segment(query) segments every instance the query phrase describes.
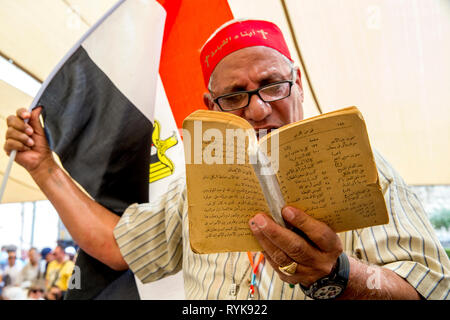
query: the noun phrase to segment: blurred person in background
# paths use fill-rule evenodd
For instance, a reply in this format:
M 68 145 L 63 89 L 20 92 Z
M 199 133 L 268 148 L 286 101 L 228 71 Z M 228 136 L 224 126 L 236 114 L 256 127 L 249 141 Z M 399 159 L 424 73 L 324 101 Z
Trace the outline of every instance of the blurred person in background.
M 2 296 L 3 300 L 26 300 L 27 298 L 27 291 L 17 286 L 8 286 L 3 289 Z
M 13 286 L 18 286 L 20 283 L 20 276 L 22 268 L 22 267 L 21 263 L 17 261 L 16 250 L 16 248 L 11 247 L 7 249 L 8 259 L 8 263 L 5 268 L 2 274 L 2 277 L 5 287 L 10 285 Z
M 31 285 L 28 290 L 27 297 L 28 300 L 44 300 L 45 292 L 45 284 L 41 281 L 43 280 L 35 280 Z
M 33 247 L 28 250 L 28 262 L 23 268 L 20 275 L 21 277 L 21 282 L 23 287 L 26 284 L 27 287 L 33 282 L 39 279 L 39 278 L 43 278 L 43 273 L 39 263 L 40 259 L 40 255 L 37 249 Z
M 3 271 L 6 266 L 8 261 L 7 246 L 3 245 L 1 248 L 0 255 L 0 274 Z
M 0 300 L 2 300 L 2 291 L 5 284 L 4 285 L 3 278 L 3 270 L 6 265 L 7 265 L 8 257 L 6 250 L 6 246 L 3 245 L 1 248 L 0 255 Z
M 8 262 L 7 246 L 3 245 L 1 246 L 0 255 L 0 298 L 1 296 L 2 290 L 4 286 L 3 277 L 2 277 L 4 269 L 6 266 Z
M 45 280 L 47 277 L 47 272 L 48 264 L 55 259 L 52 251 L 51 248 L 47 247 L 46 247 L 41 250 L 41 260 L 40 262 L 42 266 L 41 267 L 43 270 L 43 276 Z
M 46 279 L 46 285 L 48 292 L 53 286 L 57 286 L 62 292 L 62 296 L 67 291 L 69 282 L 74 268 L 74 264 L 72 260 L 67 256 L 63 247 L 59 245 L 54 249 L 53 254 L 55 259 L 48 264 Z
M 62 300 L 63 298 L 63 293 L 59 287 L 55 285 L 52 285 L 47 291 L 45 295 L 45 299 L 48 300 Z
M 76 253 L 76 249 L 72 246 L 70 246 L 65 249 L 65 253 L 68 255 L 69 259 L 70 260 L 74 262 L 75 262 Z

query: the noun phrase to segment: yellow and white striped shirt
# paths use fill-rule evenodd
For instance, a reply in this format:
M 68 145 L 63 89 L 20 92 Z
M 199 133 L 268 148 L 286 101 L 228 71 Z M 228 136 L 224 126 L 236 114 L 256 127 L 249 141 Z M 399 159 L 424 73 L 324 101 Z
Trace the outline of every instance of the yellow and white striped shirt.
M 133 204 L 126 210 L 113 232 L 125 260 L 131 269 L 143 283 L 154 281 L 183 270 L 184 276 L 185 294 L 187 299 L 249 299 L 251 269 L 246 252 L 240 252 L 213 254 L 195 254 L 190 250 L 185 177 L 181 178 L 172 183 L 164 197 L 152 204 Z M 390 269 L 409 282 L 425 299 L 449 299 L 450 283 L 450 262 L 437 237 L 417 197 L 394 170 L 378 153 L 374 152 L 380 180 L 389 214 L 389 224 L 345 232 L 339 234 L 345 252 L 363 261 Z M 268 263 L 264 263 L 258 273 L 255 299 L 307 299 L 298 286 L 291 287 L 280 279 Z

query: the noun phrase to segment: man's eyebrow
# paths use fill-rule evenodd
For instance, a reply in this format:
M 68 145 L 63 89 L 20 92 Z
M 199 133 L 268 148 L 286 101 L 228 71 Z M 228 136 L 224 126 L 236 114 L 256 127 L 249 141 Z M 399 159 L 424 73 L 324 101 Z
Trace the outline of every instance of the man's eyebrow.
M 277 72 L 273 72 L 263 75 L 258 81 L 259 85 L 262 86 L 270 83 L 283 80 L 287 79 L 285 78 L 287 77 L 280 72 L 276 71 Z M 223 89 L 224 93 L 224 94 L 236 92 L 241 91 L 246 91 L 246 87 L 243 85 L 238 83 L 234 83 L 228 86 L 227 86 Z
M 245 91 L 246 89 L 244 85 L 237 83 L 235 83 L 225 87 L 223 90 L 226 93 L 224 94 L 231 93 L 239 91 Z
M 269 84 L 272 82 L 281 81 L 281 80 L 285 80 L 288 78 L 281 73 L 279 72 L 275 72 L 277 73 L 271 73 L 266 76 L 262 77 L 259 81 L 260 85 L 264 85 Z

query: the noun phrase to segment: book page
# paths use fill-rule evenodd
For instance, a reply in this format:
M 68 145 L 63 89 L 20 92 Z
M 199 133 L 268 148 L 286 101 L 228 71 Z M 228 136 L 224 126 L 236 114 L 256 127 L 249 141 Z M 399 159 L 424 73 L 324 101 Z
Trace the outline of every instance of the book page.
M 300 208 L 313 217 L 329 225 L 334 231 L 338 232 L 387 223 L 388 217 L 385 203 L 378 180 L 378 174 L 368 138 L 364 120 L 356 108 L 348 108 L 341 111 L 323 115 L 294 124 L 288 126 L 274 133 L 279 135 L 279 166 L 278 177 L 283 195 L 287 204 Z
M 183 123 L 185 150 L 189 148 L 190 155 L 186 155 L 187 162 L 186 167 L 187 180 L 189 229 L 191 248 L 195 253 L 211 253 L 237 251 L 260 251 L 261 248 L 251 232 L 248 222 L 257 212 L 269 212 L 258 181 L 248 160 L 247 150 L 249 139 L 239 141 L 238 136 L 230 137 L 234 129 L 251 129 L 254 135 L 252 127 L 246 122 L 237 123 L 227 118 L 228 114 L 220 113 L 215 120 L 212 114 L 203 117 L 201 112 L 195 116 L 191 116 Z M 190 143 L 186 137 L 186 131 L 190 136 Z M 195 126 L 195 121 L 201 122 L 201 128 L 198 122 Z M 227 129 L 229 135 L 227 139 Z M 257 143 L 255 138 L 253 143 Z

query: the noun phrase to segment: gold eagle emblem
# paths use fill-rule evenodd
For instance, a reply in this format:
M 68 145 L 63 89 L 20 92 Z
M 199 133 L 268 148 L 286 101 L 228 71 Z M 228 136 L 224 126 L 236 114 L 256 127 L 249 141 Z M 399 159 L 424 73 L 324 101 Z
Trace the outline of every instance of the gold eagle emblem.
M 161 127 L 159 122 L 155 119 L 154 129 L 152 135 L 152 139 L 153 145 L 156 149 L 156 154 L 151 154 L 150 168 L 150 172 L 149 177 L 150 183 L 154 182 L 171 175 L 174 172 L 175 166 L 173 163 L 165 154 L 168 149 L 174 146 L 178 143 L 175 131 L 172 136 L 164 140 L 160 139 L 160 135 Z

